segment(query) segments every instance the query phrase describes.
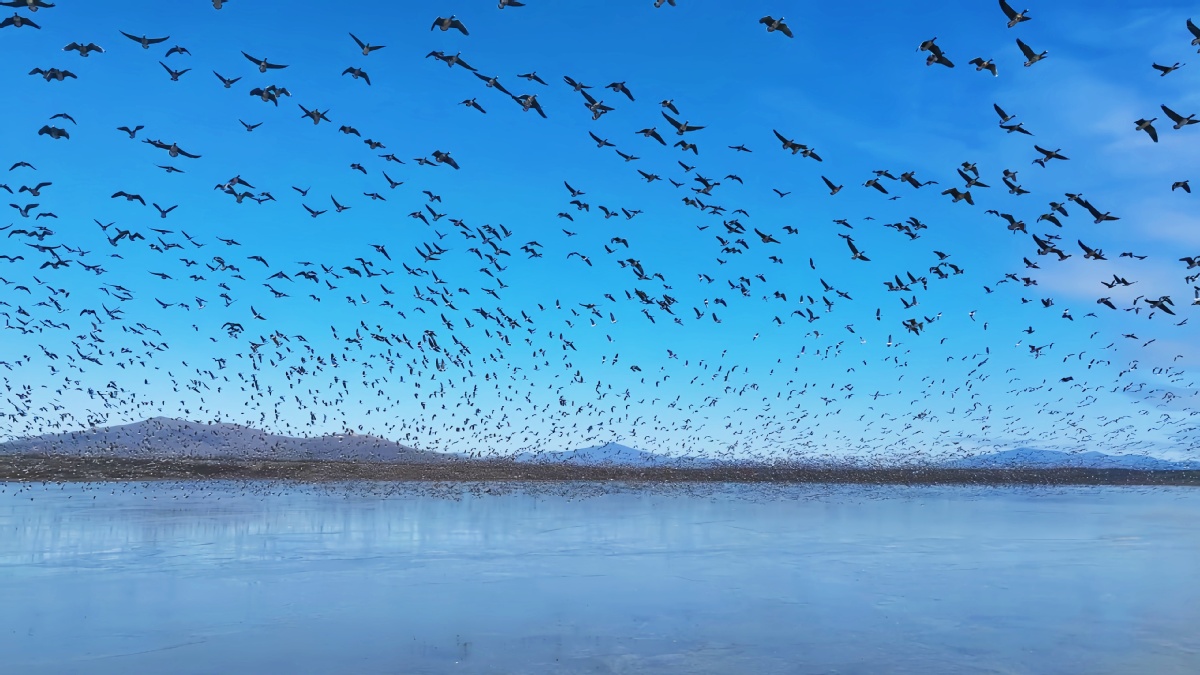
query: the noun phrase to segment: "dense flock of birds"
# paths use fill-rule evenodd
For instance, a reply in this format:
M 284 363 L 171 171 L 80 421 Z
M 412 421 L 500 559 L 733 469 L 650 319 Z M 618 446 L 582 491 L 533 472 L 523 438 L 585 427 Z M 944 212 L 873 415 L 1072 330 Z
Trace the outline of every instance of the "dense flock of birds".
M 122 105 L 120 100 L 86 101 L 44 119 L 39 142 L 71 145 L 81 135 L 118 134 L 154 161 L 150 171 L 218 177 L 213 193 L 244 208 L 271 207 L 271 221 L 329 220 L 366 202 L 409 204 L 403 226 L 339 235 L 362 240 L 356 257 L 293 261 L 239 244 L 239 233 L 200 218 L 175 226 L 193 194 L 149 195 L 112 184 L 94 205 L 95 224 L 59 222 L 53 204 L 97 197 L 57 193 L 57 178 L 37 156 L 9 158 L 0 189 L 10 194 L 12 222 L 0 228 L 0 314 L 4 318 L 0 436 L 12 438 L 124 423 L 155 415 L 244 423 L 295 435 L 368 431 L 409 445 L 479 456 L 564 448 L 616 440 L 659 452 L 736 457 L 908 458 L 939 450 L 973 451 L 988 438 L 1077 448 L 1145 450 L 1148 429 L 1182 449 L 1197 443 L 1193 382 L 1175 363 L 1140 368 L 1125 343 L 1149 347 L 1134 321 L 1183 327 L 1200 299 L 1200 251 L 1163 260 L 1124 250 L 1116 256 L 1171 270 L 1181 283 L 1120 300 L 1140 279 L 1099 274 L 1094 308 L 1073 312 L 1038 294 L 1039 271 L 1073 257 L 1101 263 L 1115 256 L 1089 240 L 1097 228 L 1129 223 L 1107 209 L 1104 194 L 1046 195 L 1020 166 L 992 176 L 969 160 L 936 176 L 883 168 L 850 183 L 820 170 L 826 158 L 782 123 L 740 143 L 713 146 L 705 111 L 653 95 L 655 111 L 618 138 L 593 125 L 584 140 L 652 188 L 675 192 L 681 213 L 652 214 L 633 206 L 604 204 L 570 176 L 562 182 L 562 207 L 518 225 L 468 222 L 423 180 L 435 169 L 467 182 L 495 179 L 472 174 L 470 155 L 445 138 L 402 154 L 319 101 L 320 93 L 282 84 L 296 74 L 285 56 L 246 49 L 239 72 L 215 71 L 168 35 L 145 35 L 135 27 L 64 43 L 53 36 L 59 7 L 41 0 L 10 0 L 13 15 L 0 22 L 0 45 L 18 31 L 37 32 L 46 54 L 66 52 L 88 68 L 23 67 L 26 57 L 7 59 L 5 78 L 35 76 L 62 88 L 81 78 L 124 77 L 103 70 L 112 50 L 131 50 L 159 63 L 163 78 L 219 96 L 250 96 L 266 120 L 226 120 L 251 134 L 262 125 L 310 125 L 364 148 L 361 161 L 327 170 L 358 172 L 370 186 L 360 196 L 332 195 L 312 183 L 291 186 L 207 164 L 203 134 L 136 122 L 105 130 L 88 123 L 89 107 Z M 933 224 L 916 215 L 890 224 L 846 218 L 810 226 L 754 220 L 743 178 L 721 168 L 729 159 L 770 152 L 795 155 L 832 198 L 853 206 L 933 190 L 977 222 L 998 222 L 1028 247 L 1002 279 L 981 279 L 969 269 L 981 251 L 921 248 Z M 491 117 L 501 105 L 554 122 L 563 116 L 598 121 L 645 98 L 635 81 L 592 82 L 529 71 L 504 76 L 464 55 L 475 34 L 470 15 L 434 16 L 429 29 L 446 47 L 412 56 L 412 68 L 449 68 L 445 86 L 466 109 Z M 1022 355 L 1022 372 L 994 367 L 991 345 L 950 343 L 939 326 L 950 317 L 925 301 L 939 284 L 973 298 Z M 581 279 L 615 267 L 624 283 L 587 289 L 587 296 L 514 306 L 510 282 L 517 278 L 545 283 L 550 255 Z M 1176 102 L 1129 122 L 1128 134 L 1149 143 L 1171 143 L 1199 120 Z M 692 238 L 705 251 L 689 278 L 667 275 L 638 245 L 666 236 Z M 365 28 L 341 39 L 349 62 L 340 76 L 377 92 L 376 52 L 406 47 L 372 43 Z M 1012 32 L 1024 69 L 1056 56 L 1036 47 L 1036 11 L 1017 11 L 1000 0 L 996 27 Z M 731 315 L 752 350 L 767 330 L 789 331 L 790 352 L 773 354 L 774 368 L 751 368 L 734 360 L 747 344 L 723 344 Z M 1002 321 L 1015 303 L 1043 307 L 1045 322 L 1071 322 L 1082 347 L 1041 342 L 1038 326 Z M 969 365 L 960 383 L 910 369 L 909 358 L 922 352 Z M 956 68 L 953 40 L 913 36 L 930 68 Z M 1030 154 L 1039 171 L 1069 162 L 1072 152 L 1038 136 Z M 768 40 L 801 39 L 783 16 L 745 17 Z M 818 260 L 793 241 L 836 235 L 844 247 L 841 258 Z M 876 249 L 912 243 L 906 269 L 880 269 Z M 1004 60 L 977 56 L 967 61 L 981 76 L 1020 77 Z M 1016 138 L 1034 135 L 1013 112 L 996 103 L 999 130 Z M 1103 311 L 1127 314 L 1126 331 L 1115 336 L 1086 324 Z M 811 381 L 805 359 L 840 362 L 841 381 Z M 878 297 L 854 297 L 835 281 L 845 275 L 875 280 Z M 882 353 L 853 351 L 868 341 L 862 324 L 888 326 Z M 622 341 L 655 344 L 658 359 L 622 357 Z M 1179 52 L 1200 44 L 1200 28 L 1181 19 Z M 688 0 L 646 0 L 661 22 Z M 1085 408 L 1113 396 L 1126 414 L 1088 414 Z M 980 395 L 991 378 L 1006 382 L 1002 401 Z M 973 311 L 952 318 L 986 332 L 989 322 Z M 498 0 L 498 10 L 519 13 L 535 1 Z M 1170 76 L 1185 64 L 1153 64 L 1146 75 Z M 681 235 L 662 224 L 667 218 L 697 222 Z M 211 0 L 227 16 L 249 0 Z M 870 233 L 882 224 L 896 232 L 886 245 Z M 768 199 L 785 200 L 792 191 L 761 186 Z M 725 274 L 753 257 L 756 273 Z M 1163 194 L 1192 192 L 1185 176 Z M 638 155 L 677 153 L 656 166 Z M 981 192 L 1005 208 L 975 207 Z M 619 333 L 617 323 L 639 322 L 635 332 Z M 284 330 L 299 315 L 306 331 Z

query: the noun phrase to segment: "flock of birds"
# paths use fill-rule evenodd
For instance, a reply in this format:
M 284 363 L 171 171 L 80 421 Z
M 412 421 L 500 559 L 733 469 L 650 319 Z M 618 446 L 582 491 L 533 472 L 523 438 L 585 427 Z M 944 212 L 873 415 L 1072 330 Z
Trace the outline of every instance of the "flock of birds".
M 1022 292 L 1037 293 L 1039 269 L 1069 259 L 1110 260 L 1087 234 L 1123 218 L 1104 209 L 1104 195 L 1052 197 L 1036 221 L 1017 215 L 1036 190 L 1007 168 L 997 177 L 1013 207 L 978 210 L 1027 243 L 1027 254 L 1003 278 L 969 282 L 974 251 L 916 251 L 908 270 L 882 269 L 861 235 L 875 218 L 803 227 L 751 220 L 754 203 L 728 203 L 748 181 L 719 168 L 724 158 L 780 150 L 808 161 L 831 198 L 845 199 L 846 185 L 819 171 L 826 158 L 779 127 L 722 148 L 701 145 L 714 131 L 701 112 L 665 97 L 638 134 L 653 149 L 678 153 L 669 170 L 633 164 L 647 188 L 675 191 L 684 211 L 657 217 L 698 219 L 690 237 L 710 248 L 689 279 L 671 275 L 639 251 L 639 243 L 668 235 L 645 209 L 601 204 L 567 178 L 561 209 L 520 226 L 468 222 L 423 181 L 429 168 L 471 176 L 470 156 L 442 146 L 404 157 L 323 106 L 302 103 L 274 78 L 295 74 L 285 58 L 245 50 L 240 72 L 191 72 L 198 59 L 168 36 L 122 31 L 44 47 L 102 63 L 111 50 L 146 50 L 173 83 L 252 97 L 280 126 L 299 120 L 364 145 L 371 153 L 348 167 L 376 185 L 361 194 L 372 203 L 413 202 L 404 228 L 340 234 L 364 239 L 354 257 L 282 262 L 268 250 L 249 250 L 218 222 L 174 225 L 182 205 L 112 185 L 94 205 L 96 226 L 59 222 L 51 204 L 99 197 L 61 194 L 39 157 L 13 157 L 0 189 L 10 194 L 13 222 L 0 228 L 0 313 L 4 320 L 0 437 L 14 438 L 129 422 L 154 415 L 241 422 L 296 435 L 358 430 L 416 446 L 481 457 L 617 441 L 661 452 L 745 458 L 848 457 L 865 461 L 919 458 L 931 449 L 973 451 L 985 439 L 1056 443 L 1078 449 L 1145 450 L 1147 428 L 1183 447 L 1196 445 L 1194 385 L 1182 367 L 1170 362 L 1149 369 L 1119 357 L 1128 341 L 1149 348 L 1132 321 L 1187 326 L 1187 307 L 1200 305 L 1200 255 L 1145 262 L 1171 268 L 1187 286 L 1150 289 L 1129 302 L 1116 298 L 1139 279 L 1099 278 L 1094 310 L 1076 315 L 1044 296 L 1018 300 L 1045 309 L 1047 321 L 1070 322 L 1085 346 L 1068 349 L 1034 338 L 1041 328 L 1009 326 L 1029 373 L 995 370 L 991 346 L 948 344 L 940 323 L 951 318 L 925 302 L 940 283 L 959 296 L 978 294 L 998 326 Z M 585 83 L 569 75 L 543 78 L 533 69 L 508 79 L 468 63 L 458 46 L 471 40 L 470 17 L 436 16 L 428 29 L 448 46 L 413 56 L 413 68 L 441 63 L 464 79 L 446 83 L 463 107 L 492 118 L 497 104 L 546 119 L 577 115 L 597 122 L 641 96 L 636 82 Z M 203 137 L 135 124 L 102 130 L 89 125 L 85 108 L 120 101 L 80 101 L 79 109 L 53 114 L 36 133 L 47 143 L 73 144 L 81 134 L 118 133 L 154 152 L 154 171 L 219 175 L 214 192 L 238 205 L 271 205 L 277 219 L 329 220 L 357 205 L 309 186 L 263 187 L 271 180 L 206 165 Z M 910 171 L 877 170 L 862 183 L 858 202 L 929 188 L 968 209 L 996 181 L 967 160 L 934 180 Z M 544 260 L 552 254 L 580 278 L 614 268 L 624 283 L 573 297 L 514 307 L 510 282 L 545 283 Z M 792 348 L 763 370 L 733 360 L 744 345 L 724 344 L 716 326 L 746 315 L 759 322 L 737 328 L 752 349 L 765 330 L 787 330 Z M 1130 135 L 1165 144 L 1199 120 L 1174 103 L 1130 123 Z M 0 42 L 16 31 L 51 31 L 60 8 L 41 0 L 10 0 L 14 14 L 0 22 Z M 819 285 L 802 282 L 791 239 L 834 233 L 845 243 L 842 258 L 803 261 L 801 271 L 817 273 Z M 921 352 L 970 365 L 961 383 L 907 369 Z M 596 126 L 582 140 L 629 165 L 642 159 Z M 1037 14 L 1000 1 L 996 22 L 1019 35 Z M 1097 312 L 1127 312 L 1126 332 L 1112 336 L 1084 326 Z M 878 280 L 880 299 L 856 297 L 835 282 L 839 274 Z M 845 381 L 811 381 L 803 358 L 844 364 Z M 917 41 L 927 66 L 955 67 L 953 53 L 933 38 Z M 934 225 L 914 216 L 886 225 L 906 242 L 918 242 Z M 1070 161 L 1068 150 L 1038 138 L 1033 163 L 1043 168 Z M 386 46 L 365 41 L 366 30 L 339 38 L 367 64 Z M 868 342 L 862 325 L 890 326 L 881 356 L 854 351 Z M 1027 69 L 1054 57 L 1023 35 L 1014 40 Z M 784 17 L 764 16 L 756 22 L 769 40 L 796 36 Z M 35 67 L 27 73 L 55 86 L 81 77 L 69 69 Z M 1085 412 L 1105 396 L 1137 402 L 1120 416 Z M 372 93 L 383 86 L 361 62 L 340 72 Z M 620 356 L 627 341 L 661 345 L 658 360 Z M 994 105 L 1003 133 L 1033 136 L 1015 116 Z M 1011 400 L 990 400 L 981 393 L 989 379 L 1004 380 Z M 575 110 L 551 108 L 546 91 L 575 97 Z M 994 76 L 1006 75 L 990 57 L 967 62 Z M 110 217 L 113 204 L 137 204 L 137 216 Z M 989 330 L 975 310 L 953 319 Z M 498 10 L 520 11 L 529 1 L 499 0 Z M 235 9 L 246 0 L 211 0 L 214 10 Z M 1185 64 L 1152 64 L 1159 76 L 1169 76 Z M 305 332 L 283 329 L 298 314 L 308 323 Z M 756 272 L 725 274 L 753 257 Z M 1200 29 L 1188 18 L 1192 46 L 1200 45 Z M 1192 192 L 1182 176 L 1166 192 Z M 26 77 L 13 58 L 5 77 Z M 772 188 L 769 199 L 787 199 L 793 191 Z M 635 332 L 620 333 L 616 323 L 639 322 Z M 265 124 L 237 119 L 247 134 Z M 677 0 L 654 0 L 652 8 L 677 7 Z

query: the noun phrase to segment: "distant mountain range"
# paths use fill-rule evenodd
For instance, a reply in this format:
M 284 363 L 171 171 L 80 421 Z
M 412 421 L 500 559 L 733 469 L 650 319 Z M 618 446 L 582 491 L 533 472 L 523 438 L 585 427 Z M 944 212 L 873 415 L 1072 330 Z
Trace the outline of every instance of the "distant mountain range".
M 1143 455 L 1110 455 L 1098 452 L 1069 453 L 1051 450 L 1028 448 L 1019 448 L 944 462 L 940 465 L 949 468 L 1086 468 L 1140 470 L 1145 471 L 1180 470 L 1200 470 L 1200 462 L 1166 460 Z
M 467 461 L 462 456 L 421 450 L 371 435 L 341 434 L 304 438 L 283 436 L 240 425 L 224 423 L 202 423 L 157 416 L 137 423 L 40 436 L 0 443 L 0 454 L 47 454 L 126 458 L 258 459 L 297 460 L 348 460 L 411 463 L 442 463 Z M 1152 471 L 1177 470 L 1200 470 L 1199 461 L 1172 461 L 1141 455 L 1112 455 L 1096 452 L 1073 453 L 1029 448 L 1020 448 L 935 463 L 936 467 L 953 469 L 1086 468 Z M 613 443 L 572 450 L 522 453 L 511 458 L 517 463 L 644 467 L 709 468 L 732 465 L 736 462 L 698 457 L 668 456 Z M 836 465 L 821 464 L 823 468 L 836 469 Z
M 653 453 L 610 442 L 602 445 L 564 451 L 552 451 L 537 453 L 522 453 L 513 457 L 514 461 L 528 463 L 557 464 L 567 464 L 581 466 L 614 466 L 675 467 L 711 467 L 726 464 L 722 461 L 696 457 L 676 457 Z
M 308 438 L 299 438 L 276 435 L 241 425 L 221 423 L 201 423 L 170 418 L 156 417 L 130 424 L 39 436 L 0 444 L 0 453 L 11 454 L 39 453 L 128 458 L 213 458 L 307 460 L 353 460 L 425 463 L 450 461 L 454 457 L 440 453 L 421 451 L 392 441 L 369 435 L 330 435 Z

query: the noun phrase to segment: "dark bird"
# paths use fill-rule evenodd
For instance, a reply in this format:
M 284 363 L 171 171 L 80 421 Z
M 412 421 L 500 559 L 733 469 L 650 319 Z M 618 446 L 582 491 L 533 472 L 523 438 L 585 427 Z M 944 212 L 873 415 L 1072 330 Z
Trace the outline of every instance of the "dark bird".
M 53 68 L 46 70 L 39 68 L 35 68 L 29 72 L 29 75 L 38 75 L 42 76 L 44 80 L 48 82 L 53 80 L 61 82 L 68 78 L 77 79 L 75 74 L 68 70 Z
M 1152 140 L 1153 142 L 1158 143 L 1158 135 L 1156 130 L 1152 124 L 1158 118 L 1152 118 L 1148 120 L 1143 118 L 1138 120 L 1135 122 L 1136 126 L 1135 130 L 1140 131 L 1145 131 Z
M 15 13 L 14 15 L 0 22 L 0 29 L 11 26 L 15 28 L 21 28 L 25 26 L 40 30 L 41 26 L 27 18 Z
M 792 31 L 784 22 L 784 17 L 776 19 L 768 15 L 763 17 L 759 21 L 760 24 L 765 25 L 768 33 L 777 31 L 785 35 L 790 38 L 794 37 Z
M 976 66 L 976 70 L 979 71 L 987 70 L 994 76 L 998 75 L 996 64 L 991 59 L 985 60 L 980 57 L 977 57 L 969 61 L 969 64 Z
M 241 77 L 233 78 L 226 78 L 221 75 L 215 71 L 212 72 L 223 84 L 224 88 L 229 89 L 234 84 L 241 79 Z
M 95 52 L 104 53 L 104 49 L 94 43 L 81 44 L 76 42 L 72 42 L 63 48 L 63 51 L 76 51 L 83 57 L 88 57 L 90 53 Z
M 343 77 L 348 74 L 352 76 L 353 79 L 362 79 L 367 85 L 371 84 L 368 74 L 360 68 L 356 67 L 347 67 L 342 73 Z
M 453 14 L 448 17 L 437 17 L 431 26 L 430 31 L 439 28 L 444 32 L 453 29 L 459 30 L 464 35 L 469 35 L 467 28 Z
M 918 47 L 918 51 L 928 51 L 929 55 L 926 60 L 926 65 L 940 64 L 950 68 L 954 68 L 954 64 L 945 55 L 942 49 L 935 42 L 937 38 L 936 37 L 923 41 Z
M 704 129 L 706 127 L 700 126 L 690 125 L 688 121 L 680 122 L 671 117 L 664 112 L 662 115 L 676 130 L 677 135 L 681 136 L 688 132 Z
M 167 150 L 170 157 L 177 157 L 181 156 L 194 159 L 199 158 L 201 156 L 189 153 L 179 148 L 177 144 L 173 143 L 169 144 L 160 141 L 147 139 L 142 142 L 150 144 L 157 148 Z
M 148 49 L 152 45 L 161 43 L 169 39 L 170 36 L 166 36 L 161 38 L 149 38 L 144 35 L 139 37 L 130 34 L 123 31 L 119 31 L 124 36 L 140 44 L 143 49 Z
M 1026 59 L 1023 66 L 1027 67 L 1031 66 L 1047 57 L 1048 52 L 1044 51 L 1037 53 L 1025 43 L 1021 40 L 1017 38 L 1016 42 Z
M 47 135 L 56 140 L 63 138 L 69 139 L 70 137 L 68 133 L 65 129 L 47 125 L 45 125 L 38 130 L 38 135 Z
M 24 8 L 35 13 L 41 8 L 53 8 L 56 4 L 44 2 L 44 0 L 7 0 L 0 3 L 0 5 L 18 8 Z
M 627 87 L 625 82 L 614 82 L 606 85 L 606 88 L 618 93 L 622 93 L 628 97 L 630 101 L 634 101 L 633 95 Z
M 488 88 L 493 88 L 509 96 L 513 96 L 498 80 L 496 77 L 485 76 L 477 72 L 473 73 L 476 77 L 483 81 Z
M 362 51 L 362 56 L 368 56 L 373 51 L 384 48 L 384 45 L 371 45 L 362 41 L 352 33 L 349 33 L 350 36 Z
M 166 70 L 170 77 L 172 81 L 179 81 L 179 78 L 185 73 L 190 71 L 190 68 L 186 68 L 178 71 L 172 69 L 164 63 L 160 61 L 160 65 Z
M 302 118 L 307 118 L 313 121 L 314 125 L 318 125 L 322 121 L 330 122 L 330 121 L 326 114 L 329 110 L 321 111 L 317 108 L 310 110 L 301 105 L 299 105 L 302 111 Z
M 1027 14 L 1028 10 L 1024 10 L 1017 12 L 1004 0 L 999 0 L 1000 7 L 1002 11 L 1008 19 L 1007 27 L 1012 28 L 1022 22 L 1030 20 Z
M 260 73 L 266 73 L 270 69 L 280 69 L 287 68 L 287 65 L 277 64 L 272 64 L 266 59 L 259 59 L 252 56 L 243 51 L 242 53 L 244 57 L 253 63 L 256 64 Z
M 1160 105 L 1163 111 L 1174 124 L 1173 128 L 1177 130 L 1192 124 L 1196 124 L 1199 120 L 1194 119 L 1195 113 L 1187 115 L 1186 117 L 1179 114 L 1169 108 L 1165 105 Z
M 527 112 L 532 109 L 538 113 L 541 117 L 545 118 L 547 117 L 539 102 L 537 100 L 537 96 L 527 94 L 520 96 L 514 96 L 513 100 L 517 102 L 522 107 L 523 111 Z
M 435 150 L 433 153 L 433 157 L 436 162 L 449 165 L 456 170 L 460 168 L 456 161 L 452 158 L 448 152 L 443 152 L 439 150 Z

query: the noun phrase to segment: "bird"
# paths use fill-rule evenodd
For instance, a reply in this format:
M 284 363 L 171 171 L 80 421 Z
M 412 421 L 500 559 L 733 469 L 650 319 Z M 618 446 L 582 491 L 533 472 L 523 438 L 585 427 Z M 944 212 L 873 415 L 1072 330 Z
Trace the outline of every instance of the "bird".
M 123 35 L 131 40 L 140 44 L 143 49 L 149 49 L 150 46 L 164 42 L 169 39 L 170 36 L 165 36 L 161 38 L 150 38 L 144 35 L 139 37 L 130 34 L 123 31 L 119 31 Z
M 614 82 L 607 85 L 605 87 L 617 93 L 621 93 L 628 97 L 631 102 L 635 100 L 632 94 L 624 82 Z
M 1012 28 L 1022 22 L 1030 20 L 1030 18 L 1027 14 L 1028 10 L 1024 10 L 1017 12 L 1004 0 L 999 0 L 999 4 L 1002 11 L 1008 20 L 1007 27 Z
M 977 57 L 970 60 L 969 63 L 976 66 L 976 71 L 988 70 L 993 76 L 998 76 L 997 68 L 995 64 L 991 59 L 985 61 L 982 57 Z
M 44 70 L 40 68 L 33 68 L 28 75 L 40 75 L 48 82 L 53 80 L 61 82 L 68 78 L 77 79 L 77 76 L 69 70 L 61 70 L 57 68 L 52 68 Z
M 46 135 L 55 140 L 62 139 L 62 138 L 69 139 L 70 137 L 69 133 L 64 129 L 48 125 L 44 125 L 38 130 L 38 135 Z
M 768 15 L 761 18 L 758 23 L 765 25 L 768 33 L 777 31 L 790 38 L 794 38 L 792 31 L 784 22 L 784 17 L 776 19 Z
M 1047 57 L 1048 52 L 1044 51 L 1037 53 L 1019 38 L 1015 41 L 1026 59 L 1024 63 L 1024 67 L 1029 67 Z
M 178 81 L 181 76 L 190 70 L 190 68 L 186 68 L 178 71 L 172 69 L 164 63 L 160 61 L 159 63 L 169 75 L 172 81 Z
M 369 86 L 371 83 L 368 74 L 360 68 L 356 67 L 347 67 L 342 73 L 343 77 L 348 74 L 352 76 L 353 79 L 361 79 Z
M 851 260 L 860 260 L 868 263 L 870 260 L 865 254 L 865 253 L 859 250 L 852 239 L 843 235 L 843 236 L 846 241 L 851 253 Z
M 527 112 L 532 109 L 536 112 L 543 118 L 547 117 L 538 100 L 536 95 L 527 95 L 515 96 L 512 98 L 522 107 L 523 111 Z
M 1171 186 L 1171 191 L 1173 192 L 1177 189 L 1182 189 L 1186 193 L 1191 193 L 1191 189 L 1188 180 L 1174 181 Z
M 212 72 L 223 84 L 224 88 L 228 89 L 232 87 L 232 85 L 239 81 L 242 77 L 232 78 L 226 78 L 215 71 Z
M 243 51 L 242 50 L 242 55 L 257 66 L 260 73 L 265 73 L 269 70 L 287 68 L 287 65 L 279 64 L 272 64 L 266 58 L 260 59 L 254 57 Z
M 1185 65 L 1176 61 L 1172 66 L 1166 66 L 1156 63 L 1152 63 L 1152 67 L 1160 73 L 1160 76 L 1165 76 Z
M 1174 124 L 1173 128 L 1177 130 L 1181 129 L 1186 126 L 1200 122 L 1200 120 L 1195 120 L 1195 113 L 1184 116 L 1181 115 L 1169 108 L 1165 104 L 1160 106 L 1164 113 Z
M 1137 131 L 1145 131 L 1152 141 L 1156 143 L 1158 142 L 1158 135 L 1156 129 L 1151 125 L 1158 118 L 1152 118 L 1148 120 L 1143 118 L 1138 120 L 1135 122 Z
M 676 134 L 680 136 L 684 135 L 685 133 L 703 129 L 706 127 L 691 125 L 686 121 L 681 123 L 668 115 L 664 112 L 662 115 L 676 130 Z
M 322 111 L 314 107 L 311 111 L 302 105 L 298 105 L 302 111 L 302 118 L 307 118 L 312 120 L 314 125 L 318 125 L 322 121 L 330 122 L 330 121 L 326 114 L 329 110 Z
M 513 95 L 503 86 L 501 84 L 496 77 L 483 75 L 475 71 L 474 75 L 478 78 L 483 81 L 486 87 L 495 89 L 511 97 Z
M 81 57 L 87 58 L 92 52 L 104 53 L 104 49 L 94 43 L 90 42 L 85 44 L 75 42 L 71 42 L 62 49 L 64 51 L 75 51 L 79 53 Z
M 182 156 L 188 158 L 197 159 L 201 156 L 186 152 L 180 148 L 177 144 L 173 143 L 168 144 L 157 140 L 145 139 L 143 143 L 149 144 L 157 148 L 166 150 L 171 157 L 177 157 Z
M 385 45 L 371 45 L 357 38 L 353 33 L 349 33 L 350 36 L 360 49 L 363 56 L 369 56 L 374 51 L 385 48 Z
M 965 201 L 971 205 L 975 205 L 970 191 L 960 191 L 955 188 L 949 188 L 940 194 L 952 196 L 953 202 Z
M 941 48 L 936 43 L 937 38 L 935 37 L 919 43 L 918 51 L 928 51 L 929 55 L 926 60 L 926 65 L 929 66 L 936 63 L 951 68 L 955 67 L 953 62 L 948 59 Z
M 460 31 L 464 35 L 469 35 L 467 28 L 452 14 L 448 17 L 436 17 L 430 28 L 431 31 L 439 27 L 443 33 L 452 29 Z
M 0 21 L 0 29 L 11 26 L 18 29 L 28 25 L 31 28 L 40 30 L 41 26 L 30 19 L 22 16 L 19 14 L 15 13 L 10 17 Z

